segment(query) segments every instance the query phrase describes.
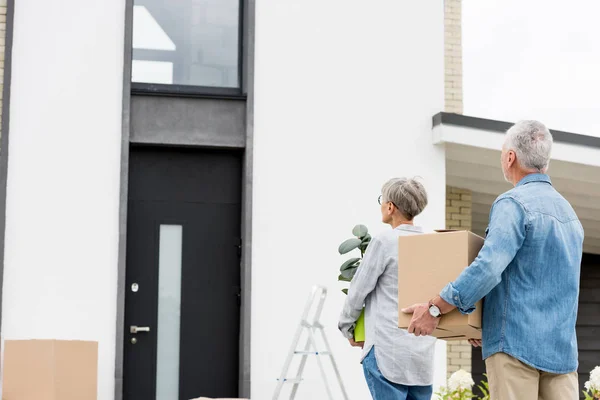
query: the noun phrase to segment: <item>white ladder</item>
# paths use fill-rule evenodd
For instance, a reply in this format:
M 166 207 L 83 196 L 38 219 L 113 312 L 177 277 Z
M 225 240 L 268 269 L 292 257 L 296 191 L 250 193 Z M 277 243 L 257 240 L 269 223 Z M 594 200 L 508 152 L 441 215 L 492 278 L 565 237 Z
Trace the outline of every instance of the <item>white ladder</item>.
M 322 286 L 314 286 L 309 297 L 303 312 L 300 323 L 293 340 L 290 350 L 286 359 L 273 396 L 272 400 L 278 400 L 284 384 L 289 383 L 293 384 L 289 399 L 293 400 L 300 384 L 308 356 L 315 355 L 326 389 L 329 400 L 333 400 L 332 394 L 322 361 L 320 356 L 326 356 L 330 359 L 343 395 L 344 400 L 349 400 L 334 358 L 324 331 L 324 327 L 319 321 L 323 307 L 327 294 L 327 289 Z M 286 378 L 289 369 L 292 361 L 295 355 L 301 355 L 301 358 L 296 377 L 292 378 Z M 315 334 L 320 331 L 325 347 L 325 351 L 318 351 Z M 308 336 L 304 349 L 298 351 L 298 346 L 302 333 L 305 329 Z M 309 320 L 309 314 L 316 300 L 318 300 L 318 304 L 312 320 Z

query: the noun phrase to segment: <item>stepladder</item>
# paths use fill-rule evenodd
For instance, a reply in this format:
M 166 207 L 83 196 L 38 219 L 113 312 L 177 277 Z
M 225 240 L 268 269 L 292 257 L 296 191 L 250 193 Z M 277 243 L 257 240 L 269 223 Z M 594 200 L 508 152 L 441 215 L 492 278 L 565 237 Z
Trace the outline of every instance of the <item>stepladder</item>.
M 286 358 L 272 399 L 279 400 L 284 386 L 291 385 L 289 400 L 295 399 L 302 380 L 309 357 L 314 357 L 324 384 L 324 388 L 329 400 L 334 400 L 332 389 L 323 359 L 328 359 L 340 389 L 343 400 L 348 400 L 347 393 L 328 341 L 324 327 L 320 321 L 321 315 L 327 295 L 327 289 L 322 286 L 314 286 L 312 289 L 302 314 L 290 348 Z M 293 360 L 300 357 L 296 375 L 292 377 L 288 376 Z M 304 335 L 305 339 L 304 347 L 299 347 Z M 320 344 L 316 339 L 320 337 Z

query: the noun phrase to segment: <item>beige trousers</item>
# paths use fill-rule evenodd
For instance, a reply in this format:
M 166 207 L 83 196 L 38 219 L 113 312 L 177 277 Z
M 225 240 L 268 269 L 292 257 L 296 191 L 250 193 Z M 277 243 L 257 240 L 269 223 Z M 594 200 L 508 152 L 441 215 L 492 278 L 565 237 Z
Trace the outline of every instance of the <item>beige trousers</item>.
M 485 360 L 491 400 L 579 400 L 579 385 L 577 372 L 566 374 L 553 374 L 538 370 L 504 353 L 497 353 Z

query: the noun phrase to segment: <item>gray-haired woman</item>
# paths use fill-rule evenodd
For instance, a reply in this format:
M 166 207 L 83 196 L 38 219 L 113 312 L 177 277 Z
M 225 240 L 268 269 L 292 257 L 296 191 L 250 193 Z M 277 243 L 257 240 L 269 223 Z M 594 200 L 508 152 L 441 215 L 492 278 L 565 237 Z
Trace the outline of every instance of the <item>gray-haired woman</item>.
M 415 235 L 423 232 L 421 228 L 413 224 L 413 218 L 420 214 L 427 205 L 427 193 L 422 184 L 414 179 L 396 178 L 384 183 L 379 201 L 381 206 L 382 222 L 391 225 L 392 229 L 374 237 L 369 244 L 363 260 L 354 277 L 340 317 L 339 328 L 351 345 L 363 348 L 362 363 L 367 384 L 374 400 L 430 400 L 432 395 L 433 371 L 435 339 L 430 337 L 417 337 L 398 328 L 398 275 L 397 271 L 398 249 L 398 237 L 402 235 Z M 353 338 L 354 326 L 364 306 L 365 310 L 366 341 L 357 343 Z

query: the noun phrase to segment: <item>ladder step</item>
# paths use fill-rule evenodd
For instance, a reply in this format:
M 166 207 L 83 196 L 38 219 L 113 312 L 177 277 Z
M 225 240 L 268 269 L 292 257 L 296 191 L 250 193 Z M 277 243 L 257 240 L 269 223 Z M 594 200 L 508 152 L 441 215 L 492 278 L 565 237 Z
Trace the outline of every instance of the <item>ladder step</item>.
M 283 381 L 285 383 L 299 383 L 304 379 L 300 378 L 284 378 Z M 277 379 L 278 382 L 281 379 Z
M 330 352 L 326 351 L 314 352 L 316 351 L 295 351 L 294 354 L 307 355 L 330 355 Z

